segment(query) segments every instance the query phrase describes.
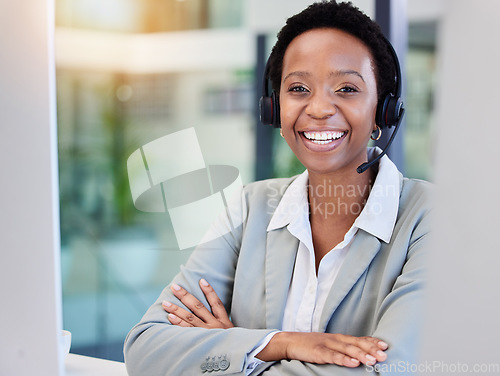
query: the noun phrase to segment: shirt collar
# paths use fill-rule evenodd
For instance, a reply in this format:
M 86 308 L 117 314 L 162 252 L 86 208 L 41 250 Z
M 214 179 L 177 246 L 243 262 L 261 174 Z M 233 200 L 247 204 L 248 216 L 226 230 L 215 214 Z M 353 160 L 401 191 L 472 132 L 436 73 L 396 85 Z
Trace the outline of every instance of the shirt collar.
M 308 172 L 306 169 L 302 174 L 298 175 L 294 181 L 289 186 L 284 193 L 274 213 L 268 226 L 267 231 L 271 231 L 280 228 L 284 227 L 291 223 L 296 219 L 301 219 L 305 216 L 308 221 L 309 211 L 307 194 Z
M 378 163 L 378 172 L 374 183 L 370 191 L 369 197 L 365 206 L 355 221 L 353 227 L 361 229 L 379 238 L 387 243 L 390 241 L 396 221 L 399 204 L 399 199 L 401 188 L 401 175 L 392 161 L 385 154 Z M 308 171 L 306 170 L 293 181 L 285 192 L 272 217 L 267 229 L 268 232 L 291 224 L 308 226 L 299 226 L 309 228 L 309 209 L 307 197 Z M 369 161 L 382 151 L 378 148 L 369 148 L 368 153 Z
M 402 177 L 397 168 L 387 155 L 384 155 L 379 162 L 378 172 L 368 198 L 366 205 L 354 223 L 355 226 L 379 238 L 389 244 L 396 221 L 399 207 L 399 199 L 402 182 Z M 381 151 L 379 148 L 370 148 L 368 154 L 369 160 L 376 157 Z

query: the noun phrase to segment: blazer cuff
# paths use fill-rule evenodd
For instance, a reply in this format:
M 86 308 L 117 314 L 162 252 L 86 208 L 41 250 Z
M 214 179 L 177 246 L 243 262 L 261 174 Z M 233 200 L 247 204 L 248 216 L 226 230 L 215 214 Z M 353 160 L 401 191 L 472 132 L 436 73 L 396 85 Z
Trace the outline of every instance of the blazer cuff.
M 274 331 L 262 339 L 251 352 L 247 354 L 246 359 L 246 364 L 245 375 L 247 376 L 251 374 L 255 369 L 256 367 L 265 362 L 255 357 L 256 355 L 264 349 L 270 341 L 274 335 L 280 331 Z

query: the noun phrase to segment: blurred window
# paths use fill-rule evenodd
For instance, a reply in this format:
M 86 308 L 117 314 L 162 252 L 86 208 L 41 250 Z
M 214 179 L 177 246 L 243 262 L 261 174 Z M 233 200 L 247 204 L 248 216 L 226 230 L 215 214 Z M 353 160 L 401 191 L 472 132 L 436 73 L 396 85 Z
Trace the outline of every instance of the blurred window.
M 260 33 L 268 34 L 268 44 L 272 46 L 278 27 L 264 31 L 247 28 L 244 10 L 251 6 L 258 7 L 264 1 L 222 0 L 56 0 L 56 47 L 62 253 L 63 306 L 64 328 L 73 332 L 72 352 L 123 361 L 122 346 L 127 331 L 136 323 L 189 256 L 190 249 L 180 251 L 169 214 L 142 212 L 134 206 L 128 178 L 127 160 L 133 153 L 149 143 L 171 133 L 193 127 L 206 165 L 235 165 L 244 183 L 254 180 L 256 140 L 256 98 L 255 86 L 262 79 L 255 76 L 255 40 Z M 434 78 L 434 33 L 425 41 L 433 47 L 418 45 L 411 36 L 414 31 L 410 27 L 410 51 L 407 60 L 407 126 L 405 139 L 407 175 L 428 178 L 431 170 L 432 95 Z M 273 131 L 273 170 L 275 176 L 290 176 L 304 170 L 277 132 Z M 233 60 L 213 55 L 215 44 L 202 48 L 206 40 L 195 42 L 202 36 L 221 45 Z M 288 0 L 291 9 L 302 9 L 306 0 Z M 234 52 L 226 40 L 231 40 L 249 53 Z M 281 25 L 284 18 L 277 15 L 276 25 Z M 263 17 L 273 17 L 267 10 Z

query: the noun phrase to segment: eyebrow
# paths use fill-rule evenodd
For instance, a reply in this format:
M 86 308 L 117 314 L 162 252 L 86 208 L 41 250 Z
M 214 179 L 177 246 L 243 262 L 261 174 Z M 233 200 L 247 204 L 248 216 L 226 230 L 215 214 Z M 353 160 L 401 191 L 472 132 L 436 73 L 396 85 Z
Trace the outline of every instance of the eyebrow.
M 346 70 L 338 70 L 334 71 L 329 74 L 329 78 L 334 77 L 339 77 L 347 75 L 354 75 L 358 77 L 364 82 L 366 82 L 365 81 L 362 75 L 358 72 L 354 70 L 350 70 L 348 69 Z M 311 73 L 303 71 L 295 71 L 288 74 L 283 78 L 283 82 L 287 80 L 289 77 L 294 76 L 303 77 L 307 77 L 311 76 Z
M 353 75 L 358 76 L 364 83 L 365 81 L 362 75 L 358 72 L 354 70 L 338 70 L 330 73 L 329 77 L 338 77 L 346 75 Z
M 295 71 L 288 74 L 283 78 L 283 82 L 287 80 L 288 78 L 292 76 L 305 77 L 311 76 L 311 74 L 307 72 L 301 71 Z

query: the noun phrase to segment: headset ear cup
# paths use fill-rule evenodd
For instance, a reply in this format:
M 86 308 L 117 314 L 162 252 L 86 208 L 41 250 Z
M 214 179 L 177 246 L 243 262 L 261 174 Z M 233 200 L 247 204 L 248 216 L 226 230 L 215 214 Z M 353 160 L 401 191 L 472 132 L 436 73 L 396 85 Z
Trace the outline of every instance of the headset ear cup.
M 390 94 L 385 96 L 383 100 L 379 102 L 377 106 L 375 122 L 380 128 L 384 128 L 387 127 L 386 120 L 385 122 L 386 116 L 386 112 L 391 95 Z
M 385 121 L 387 126 L 390 127 L 396 124 L 399 120 L 401 116 L 401 112 L 403 105 L 401 98 L 392 96 L 388 103 L 386 111 L 386 121 Z
M 401 112 L 403 105 L 402 98 L 396 97 L 392 94 L 385 95 L 384 101 L 379 102 L 377 109 L 376 120 L 376 124 L 383 128 L 390 127 L 396 124 L 401 116 Z
M 276 128 L 280 128 L 280 113 L 279 98 L 277 94 L 273 90 L 271 96 L 262 96 L 259 101 L 260 115 L 260 119 L 263 124 L 272 126 Z
M 264 96 L 263 95 L 260 99 L 259 103 L 260 113 L 260 118 L 261 122 L 265 125 L 273 125 L 273 103 L 272 97 Z

